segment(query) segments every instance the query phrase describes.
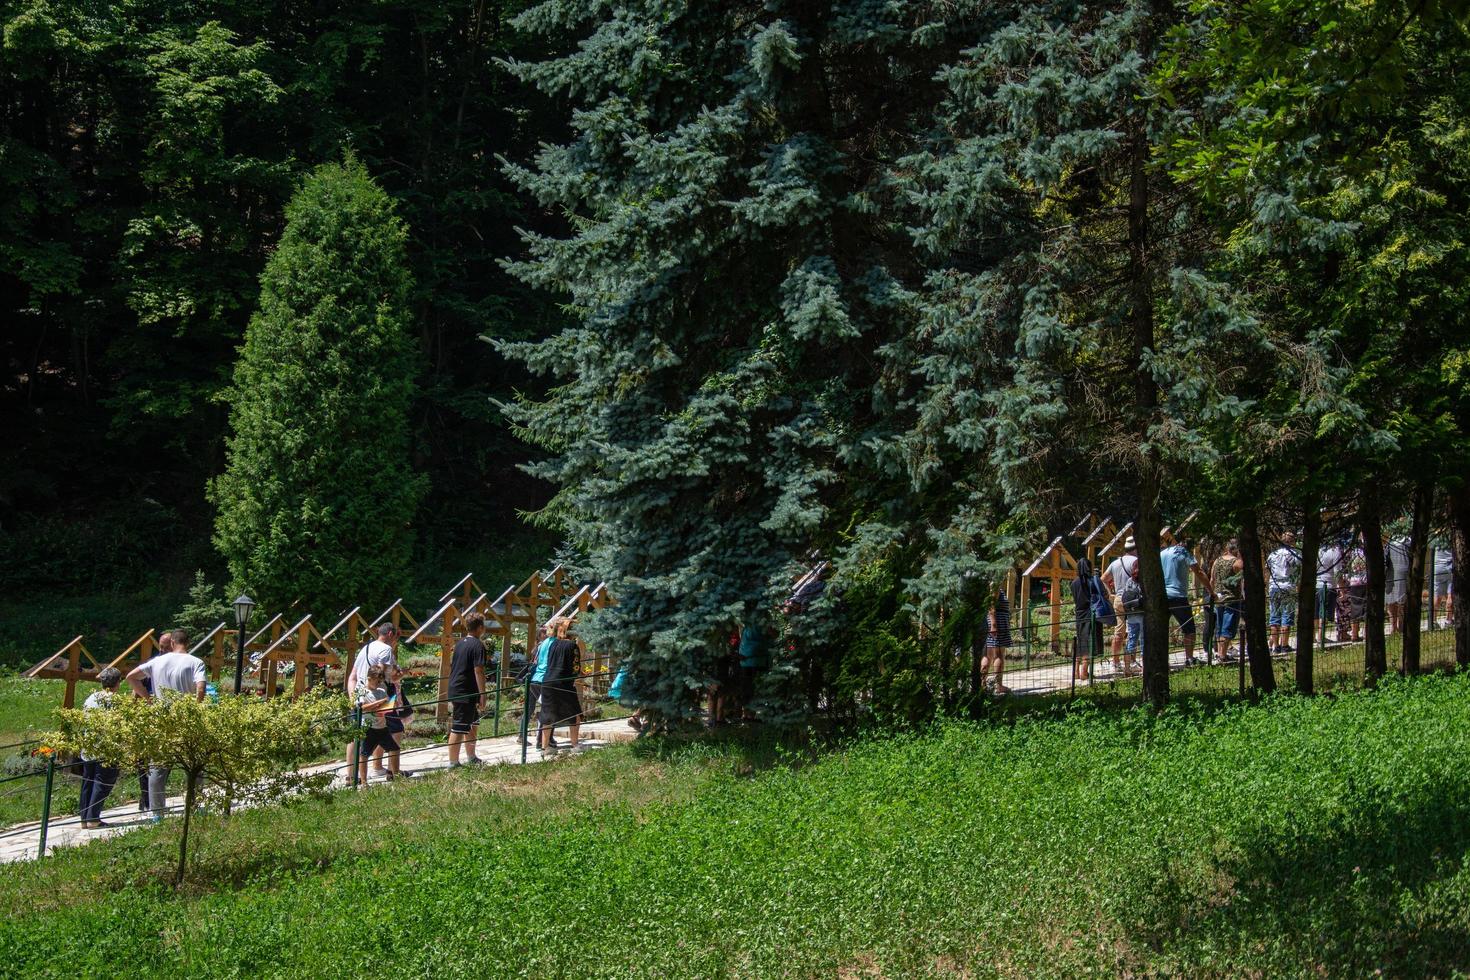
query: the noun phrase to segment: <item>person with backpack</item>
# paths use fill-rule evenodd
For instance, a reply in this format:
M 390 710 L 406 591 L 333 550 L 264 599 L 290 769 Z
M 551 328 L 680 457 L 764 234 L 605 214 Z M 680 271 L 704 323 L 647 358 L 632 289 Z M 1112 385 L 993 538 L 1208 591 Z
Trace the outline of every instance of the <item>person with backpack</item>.
M 402 713 L 406 701 L 398 694 L 402 676 L 397 659 L 399 631 L 393 623 L 382 623 L 376 629 L 377 639 L 368 641 L 358 652 L 344 684 L 344 689 L 349 692 L 355 691 L 366 678 L 368 670 L 374 666 L 382 666 L 388 693 L 398 706 L 383 719 L 393 747 L 388 750 L 376 741 L 372 761 L 372 775 L 383 778 L 391 776 L 412 776 L 413 772 L 401 770 L 399 750 L 405 729 Z
M 1231 655 L 1231 644 L 1237 637 L 1243 605 L 1243 561 L 1240 556 L 1237 540 L 1232 538 L 1225 545 L 1224 552 L 1214 563 L 1211 578 L 1217 591 L 1217 616 L 1216 629 L 1217 663 L 1231 663 L 1234 659 Z
M 1110 564 L 1101 578 L 1112 598 L 1113 607 L 1120 624 L 1114 634 L 1112 645 L 1112 660 L 1115 672 L 1121 672 L 1126 678 L 1141 672 L 1138 660 L 1142 647 L 1144 594 L 1139 576 L 1136 540 L 1130 536 L 1125 539 L 1124 554 Z M 1120 654 L 1124 655 L 1122 664 L 1118 663 Z

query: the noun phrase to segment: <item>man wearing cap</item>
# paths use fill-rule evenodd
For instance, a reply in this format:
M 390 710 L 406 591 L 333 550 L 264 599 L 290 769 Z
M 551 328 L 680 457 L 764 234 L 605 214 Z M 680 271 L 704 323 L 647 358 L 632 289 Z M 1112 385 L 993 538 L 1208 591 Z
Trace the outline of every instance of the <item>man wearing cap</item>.
M 1137 656 L 1142 646 L 1143 617 L 1142 608 L 1130 610 L 1125 607 L 1122 593 L 1125 588 L 1136 583 L 1139 572 L 1135 538 L 1130 536 L 1125 539 L 1124 548 L 1125 554 L 1112 562 L 1102 576 L 1102 580 L 1110 595 L 1119 623 L 1112 640 L 1112 655 L 1114 667 L 1118 668 L 1119 654 L 1123 653 L 1126 639 L 1126 656 L 1121 670 L 1126 677 L 1138 672 Z

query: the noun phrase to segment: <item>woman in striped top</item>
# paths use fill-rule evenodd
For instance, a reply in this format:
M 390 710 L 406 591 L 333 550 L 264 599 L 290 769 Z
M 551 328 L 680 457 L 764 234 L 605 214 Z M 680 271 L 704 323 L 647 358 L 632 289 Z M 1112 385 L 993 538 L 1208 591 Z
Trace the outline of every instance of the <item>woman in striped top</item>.
M 982 685 L 986 684 L 986 677 L 993 669 L 994 677 L 990 690 L 996 694 L 1008 694 L 1009 690 L 1003 683 L 1005 652 L 1011 645 L 1009 602 L 1002 582 L 988 615 L 988 630 L 985 655 L 982 660 L 980 673 Z

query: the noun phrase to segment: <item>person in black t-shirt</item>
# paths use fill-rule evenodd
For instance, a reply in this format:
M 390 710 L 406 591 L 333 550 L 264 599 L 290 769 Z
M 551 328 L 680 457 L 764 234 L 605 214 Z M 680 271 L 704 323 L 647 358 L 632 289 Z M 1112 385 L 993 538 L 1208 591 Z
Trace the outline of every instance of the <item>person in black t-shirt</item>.
M 569 728 L 570 747 L 573 752 L 577 749 L 582 708 L 576 685 L 580 675 L 580 649 L 576 641 L 570 638 L 570 619 L 554 618 L 547 624 L 549 636 L 554 637 L 545 654 L 541 691 L 540 746 L 543 755 L 553 751 L 551 736 L 555 727 L 566 724 Z
M 452 653 L 448 682 L 448 692 L 452 710 L 448 749 L 451 768 L 459 766 L 461 746 L 466 744 L 467 764 L 481 764 L 476 752 L 479 718 L 485 708 L 485 648 L 480 638 L 484 631 L 484 617 L 472 613 L 466 620 L 467 634 L 458 641 Z

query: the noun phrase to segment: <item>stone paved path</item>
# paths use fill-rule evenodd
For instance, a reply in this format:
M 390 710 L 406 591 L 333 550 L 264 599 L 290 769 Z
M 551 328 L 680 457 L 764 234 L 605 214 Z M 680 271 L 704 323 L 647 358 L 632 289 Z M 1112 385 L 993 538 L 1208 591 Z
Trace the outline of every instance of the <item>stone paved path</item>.
M 1071 685 L 1072 665 L 1070 661 L 1025 669 L 1011 667 L 1011 663 L 1021 664 L 1021 658 L 1012 651 L 1012 656 L 1007 658 L 1007 667 L 1003 681 L 1013 694 L 1044 694 L 1067 690 Z M 1111 661 L 1106 657 L 1094 663 L 1092 685 L 1124 679 L 1124 674 L 1113 667 Z M 1170 671 L 1186 670 L 1184 652 L 1180 650 L 1170 653 Z M 1088 683 L 1087 678 L 1079 678 L 1076 684 L 1084 688 Z M 1136 668 L 1129 676 L 1140 676 L 1141 668 Z
M 82 830 L 75 815 L 52 817 L 47 829 L 47 854 L 52 853 L 56 848 L 79 845 L 93 840 L 120 835 L 149 824 L 149 814 L 139 813 L 135 801 L 103 810 L 102 820 L 112 826 L 95 830 Z M 40 841 L 40 820 L 11 826 L 0 832 L 0 863 L 35 859 Z M 402 769 L 415 772 L 415 777 L 449 768 L 447 745 L 443 743 L 405 750 L 401 758 Z M 581 728 L 581 741 L 587 750 L 603 747 L 612 742 L 631 739 L 633 733 L 623 718 L 585 723 Z M 485 737 L 477 740 L 477 754 L 488 764 L 514 765 L 521 763 L 521 748 L 516 734 L 497 737 Z M 334 762 L 303 768 L 304 773 L 335 771 L 334 789 L 350 790 L 350 776 L 340 759 Z M 175 813 L 182 809 L 183 796 L 168 798 L 168 806 Z M 530 747 L 525 754 L 527 763 L 542 761 L 541 753 Z M 566 745 L 566 732 L 558 730 L 558 742 Z M 370 777 L 369 784 L 381 782 L 381 777 Z

